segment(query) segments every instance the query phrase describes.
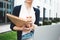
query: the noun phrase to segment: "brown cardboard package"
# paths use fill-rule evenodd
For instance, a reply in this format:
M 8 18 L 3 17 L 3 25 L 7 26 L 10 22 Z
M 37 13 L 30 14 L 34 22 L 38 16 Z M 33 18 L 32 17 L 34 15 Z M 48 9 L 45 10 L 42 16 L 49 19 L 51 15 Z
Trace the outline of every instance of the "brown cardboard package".
M 18 17 L 10 14 L 6 14 L 6 15 L 10 20 L 12 22 L 17 26 L 20 27 L 25 24 L 28 24 L 28 22 L 24 19 Z

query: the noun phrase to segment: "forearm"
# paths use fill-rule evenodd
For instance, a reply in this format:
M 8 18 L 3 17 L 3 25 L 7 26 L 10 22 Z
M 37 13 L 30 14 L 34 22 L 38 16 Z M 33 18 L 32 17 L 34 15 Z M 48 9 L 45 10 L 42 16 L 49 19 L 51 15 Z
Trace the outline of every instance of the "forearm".
M 14 25 L 13 30 L 20 31 L 24 30 L 23 29 L 19 27 L 15 26 Z

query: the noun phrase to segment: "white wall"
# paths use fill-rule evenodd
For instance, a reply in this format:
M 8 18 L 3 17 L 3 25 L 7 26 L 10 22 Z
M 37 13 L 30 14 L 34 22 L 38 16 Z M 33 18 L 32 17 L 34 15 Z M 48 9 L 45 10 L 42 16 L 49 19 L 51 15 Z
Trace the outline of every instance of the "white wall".
M 58 16 L 60 19 L 60 0 L 56 0 L 58 1 L 57 6 Z
M 58 13 L 58 15 L 57 16 L 60 17 L 60 8 L 59 10 L 60 6 L 60 1 L 58 0 L 51 0 L 51 4 L 50 6 L 50 1 L 48 0 L 46 0 L 46 3 L 45 0 L 40 0 L 40 9 L 41 7 L 40 11 L 42 9 L 41 14 L 42 17 L 43 13 L 43 9 L 42 8 L 45 7 L 46 9 L 46 15 L 45 16 L 49 18 L 49 14 L 49 10 L 51 10 L 51 16 L 50 17 L 54 18 L 55 16 L 56 18 L 56 13 Z

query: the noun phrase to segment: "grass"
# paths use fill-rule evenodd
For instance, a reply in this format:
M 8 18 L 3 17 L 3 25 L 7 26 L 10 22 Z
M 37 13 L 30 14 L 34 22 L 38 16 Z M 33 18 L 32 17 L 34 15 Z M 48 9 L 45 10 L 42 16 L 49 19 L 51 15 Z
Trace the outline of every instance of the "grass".
M 0 36 L 0 40 L 17 40 L 17 37 L 16 32 L 10 31 L 12 32 L 1 33 Z

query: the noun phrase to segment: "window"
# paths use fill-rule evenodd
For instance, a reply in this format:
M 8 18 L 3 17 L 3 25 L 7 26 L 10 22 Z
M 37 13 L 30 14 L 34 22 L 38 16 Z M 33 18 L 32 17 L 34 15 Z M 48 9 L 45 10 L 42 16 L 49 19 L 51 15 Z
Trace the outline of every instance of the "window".
M 7 1 L 9 0 L 4 0 Z
M 5 14 L 2 13 L 4 12 L 0 10 L 0 23 L 4 23 L 5 21 L 5 16 L 2 16 Z
M 7 9 L 9 9 L 9 4 L 7 4 Z
M 7 9 L 11 9 L 12 7 L 12 5 L 11 4 L 7 4 Z
M 0 17 L 4 16 L 3 15 L 3 11 L 0 10 Z
M 10 2 L 14 2 L 14 0 L 7 0 Z
M 7 9 L 11 9 L 11 5 L 9 4 L 7 4 Z
M 11 10 L 11 6 L 10 4 L 10 8 Z
M 10 1 L 12 0 L 7 0 Z
M 4 8 L 6 8 L 6 3 L 4 3 Z
M 3 8 L 3 2 L 0 2 L 0 8 Z
M 11 2 L 14 2 L 14 0 L 11 0 Z
M 13 6 L 11 4 L 11 12 L 13 12 Z

